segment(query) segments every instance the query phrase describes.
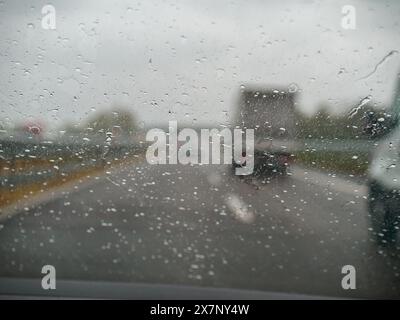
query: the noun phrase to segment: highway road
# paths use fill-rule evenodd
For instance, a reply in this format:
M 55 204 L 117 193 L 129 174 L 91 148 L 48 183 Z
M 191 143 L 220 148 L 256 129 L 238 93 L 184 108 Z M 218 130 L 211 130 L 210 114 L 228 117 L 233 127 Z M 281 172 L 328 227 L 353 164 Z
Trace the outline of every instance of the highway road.
M 57 193 L 42 195 L 39 200 L 15 211 L 0 222 L 0 277 L 41 278 L 42 265 L 55 265 L 58 279 L 98 280 L 146 283 L 155 283 L 250 289 L 332 296 L 391 298 L 400 297 L 400 265 L 399 250 L 380 248 L 373 242 L 368 230 L 367 191 L 365 185 L 355 179 L 294 167 L 288 177 L 273 177 L 264 181 L 257 179 L 242 179 L 231 174 L 229 167 L 221 165 L 195 166 L 171 165 L 150 165 L 142 163 L 111 169 L 106 173 L 65 187 Z M 356 270 L 356 290 L 344 290 L 341 285 L 342 275 L 341 270 L 344 265 L 353 265 Z

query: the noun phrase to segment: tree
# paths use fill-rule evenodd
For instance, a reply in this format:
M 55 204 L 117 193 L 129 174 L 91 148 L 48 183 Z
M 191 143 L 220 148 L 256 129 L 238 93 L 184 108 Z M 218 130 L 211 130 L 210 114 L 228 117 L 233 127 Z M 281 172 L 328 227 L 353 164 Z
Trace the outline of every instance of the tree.
M 121 108 L 112 108 L 112 109 L 99 113 L 94 117 L 88 121 L 86 125 L 86 129 L 88 129 L 94 133 L 104 133 L 111 132 L 120 134 L 125 135 L 131 135 L 135 133 L 137 129 L 136 119 L 133 114 L 125 109 Z

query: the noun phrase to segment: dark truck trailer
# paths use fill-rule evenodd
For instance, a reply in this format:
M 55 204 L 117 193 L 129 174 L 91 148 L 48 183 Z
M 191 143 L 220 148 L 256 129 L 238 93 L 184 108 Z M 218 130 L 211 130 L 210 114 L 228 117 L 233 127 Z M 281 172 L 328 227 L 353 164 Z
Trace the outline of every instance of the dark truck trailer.
M 260 90 L 247 88 L 242 90 L 239 100 L 235 124 L 235 126 L 244 129 L 254 129 L 255 142 L 254 151 L 254 168 L 253 175 L 259 175 L 275 173 L 286 175 L 288 167 L 293 157 L 293 152 L 297 147 L 295 140 L 296 128 L 295 107 L 296 93 L 285 90 L 274 89 L 268 90 Z M 243 165 L 242 163 L 233 161 L 233 171 L 237 167 Z M 247 155 L 243 153 L 243 159 Z

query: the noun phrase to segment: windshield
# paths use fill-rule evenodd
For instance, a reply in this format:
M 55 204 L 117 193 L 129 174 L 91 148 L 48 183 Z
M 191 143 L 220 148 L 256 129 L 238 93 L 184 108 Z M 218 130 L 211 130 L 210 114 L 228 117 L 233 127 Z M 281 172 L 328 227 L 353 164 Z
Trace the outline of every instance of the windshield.
M 1 1 L 0 6 L 0 230 L 0 278 L 35 279 L 42 290 L 52 290 L 58 280 L 137 283 L 252 290 L 341 297 L 398 298 L 400 294 L 400 245 L 398 237 L 400 204 L 400 138 L 398 126 L 400 88 L 399 1 L 232 1 L 50 1 L 29 1 Z

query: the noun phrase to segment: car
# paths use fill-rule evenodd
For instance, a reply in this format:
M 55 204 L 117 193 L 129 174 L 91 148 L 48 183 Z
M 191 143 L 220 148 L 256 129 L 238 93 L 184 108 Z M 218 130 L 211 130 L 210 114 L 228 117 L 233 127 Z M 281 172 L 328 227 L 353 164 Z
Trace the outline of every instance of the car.
M 383 139 L 378 143 L 378 147 L 372 157 L 368 175 L 369 175 L 368 189 L 369 189 L 368 203 L 371 225 L 370 229 L 378 242 L 383 245 L 396 243 L 399 228 L 400 214 L 400 127 L 397 127 Z

